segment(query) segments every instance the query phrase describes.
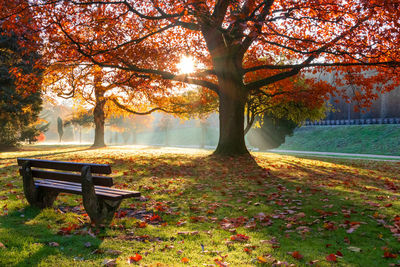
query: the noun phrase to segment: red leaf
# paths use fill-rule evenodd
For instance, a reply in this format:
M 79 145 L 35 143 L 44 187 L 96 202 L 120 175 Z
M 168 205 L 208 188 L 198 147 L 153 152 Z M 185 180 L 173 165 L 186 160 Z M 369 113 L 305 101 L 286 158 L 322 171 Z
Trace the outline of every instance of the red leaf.
M 148 220 L 153 221 L 160 221 L 161 219 L 162 218 L 158 215 L 156 214 L 152 214 L 154 215 Z
M 127 214 L 127 212 L 125 211 L 121 211 L 121 210 L 115 213 L 115 215 L 116 218 L 122 218 L 126 216 Z
M 329 261 L 333 262 L 337 262 L 337 258 L 335 254 L 330 254 L 326 256 L 326 260 Z
M 389 251 L 385 251 L 384 254 L 384 256 L 382 257 L 387 258 L 397 258 L 397 254 L 390 253 Z
M 291 252 L 293 253 L 291 254 L 293 258 L 298 259 L 296 260 L 301 260 L 303 258 L 303 254 L 302 256 L 298 251 L 293 251 L 295 252 Z
M 140 261 L 142 258 L 142 256 L 141 255 L 136 253 L 136 255 L 134 256 L 130 256 L 128 261 L 129 263 L 136 262 Z
M 338 252 L 337 250 L 336 255 L 342 257 L 343 255 L 339 250 Z
M 249 240 L 249 236 L 248 236 L 241 234 L 237 234 L 232 236 L 229 238 L 233 241 L 243 242 Z
M 138 222 L 136 226 L 140 228 L 145 228 L 147 225 L 147 223 L 145 222 Z

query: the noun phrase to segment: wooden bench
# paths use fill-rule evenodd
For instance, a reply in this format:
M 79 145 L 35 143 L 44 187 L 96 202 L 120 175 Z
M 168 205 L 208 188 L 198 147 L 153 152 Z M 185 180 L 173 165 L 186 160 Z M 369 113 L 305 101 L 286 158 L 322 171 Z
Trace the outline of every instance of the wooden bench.
M 19 169 L 23 179 L 23 187 L 26 198 L 30 205 L 41 208 L 51 207 L 58 194 L 62 192 L 82 195 L 84 207 L 92 222 L 98 225 L 109 224 L 113 218 L 115 212 L 119 207 L 123 199 L 140 196 L 140 192 L 111 188 L 114 180 L 110 177 L 91 174 L 111 174 L 111 167 L 106 164 L 97 164 L 55 161 L 24 158 L 17 158 L 18 164 L 21 168 Z M 43 169 L 59 170 L 65 172 L 52 171 Z

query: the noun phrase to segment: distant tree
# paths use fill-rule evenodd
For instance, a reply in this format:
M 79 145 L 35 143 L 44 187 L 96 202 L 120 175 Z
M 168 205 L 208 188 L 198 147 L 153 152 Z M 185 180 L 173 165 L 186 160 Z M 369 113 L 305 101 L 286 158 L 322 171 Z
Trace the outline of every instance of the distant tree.
M 196 125 L 199 127 L 200 127 L 201 132 L 200 139 L 200 148 L 205 148 L 205 147 L 207 140 L 207 133 L 209 124 L 206 117 L 201 117 L 196 121 Z
M 137 144 L 137 134 L 151 127 L 151 124 L 154 119 L 155 118 L 151 115 L 141 116 L 129 115 L 129 116 L 125 118 L 125 129 L 124 133 L 126 134 L 130 133 L 132 135 L 133 139 L 133 144 Z
M 85 127 L 91 127 L 94 123 L 93 114 L 90 110 L 89 112 L 77 112 L 73 114 L 71 118 L 67 119 L 64 123 L 64 127 L 71 125 L 72 125 L 79 128 L 79 141 L 81 144 L 82 140 L 82 128 Z
M 172 128 L 173 124 L 173 119 L 172 117 L 167 115 L 163 115 L 160 120 L 158 126 L 161 131 L 164 132 L 164 145 L 169 146 L 170 144 L 170 129 Z
M 63 129 L 64 127 L 62 119 L 59 116 L 57 119 L 57 129 L 59 137 L 59 142 L 63 141 L 62 140 L 62 139 L 64 133 Z

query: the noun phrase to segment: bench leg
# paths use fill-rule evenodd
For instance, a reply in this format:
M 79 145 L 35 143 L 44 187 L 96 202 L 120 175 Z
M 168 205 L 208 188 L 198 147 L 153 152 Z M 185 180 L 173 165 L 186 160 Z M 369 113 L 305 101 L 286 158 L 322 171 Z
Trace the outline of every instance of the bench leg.
M 34 181 L 29 163 L 30 162 L 26 162 L 22 165 L 23 179 L 23 187 L 25 196 L 29 204 L 33 206 L 37 207 L 41 209 L 51 207 L 57 196 L 58 192 L 54 191 L 46 190 L 42 188 L 37 188 L 34 183 Z
M 92 222 L 96 224 L 97 226 L 102 225 L 109 225 L 114 217 L 115 212 L 119 207 L 121 203 L 121 200 L 106 200 L 96 197 L 95 190 L 92 177 L 89 166 L 84 166 L 81 173 L 82 181 L 82 187 L 83 203 L 84 207 Z

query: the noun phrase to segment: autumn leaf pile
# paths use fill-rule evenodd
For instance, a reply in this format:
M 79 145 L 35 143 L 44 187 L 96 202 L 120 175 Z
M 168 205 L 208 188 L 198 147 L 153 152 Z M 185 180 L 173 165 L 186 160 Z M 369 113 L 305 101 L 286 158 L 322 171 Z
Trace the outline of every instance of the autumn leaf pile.
M 208 152 L 185 149 L 167 150 L 147 148 L 109 148 L 94 150 L 49 147 L 47 151 L 38 149 L 0 154 L 1 177 L 0 208 L 0 264 L 5 265 L 33 263 L 47 265 L 67 264 L 77 266 L 97 265 L 198 266 L 319 266 L 366 266 L 373 263 L 377 266 L 397 266 L 400 262 L 400 238 L 399 163 L 391 162 L 358 161 L 331 159 L 318 160 L 262 153 L 253 153 L 254 159 L 244 158 L 223 158 L 211 156 Z M 30 156 L 37 158 L 111 164 L 116 187 L 141 191 L 142 198 L 124 200 L 111 226 L 105 229 L 97 229 L 90 225 L 79 196 L 64 194 L 59 196 L 53 208 L 40 211 L 29 207 L 23 196 L 22 183 L 16 164 L 15 157 Z

